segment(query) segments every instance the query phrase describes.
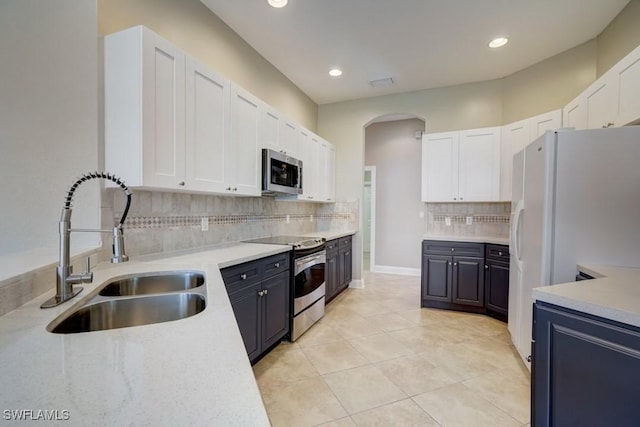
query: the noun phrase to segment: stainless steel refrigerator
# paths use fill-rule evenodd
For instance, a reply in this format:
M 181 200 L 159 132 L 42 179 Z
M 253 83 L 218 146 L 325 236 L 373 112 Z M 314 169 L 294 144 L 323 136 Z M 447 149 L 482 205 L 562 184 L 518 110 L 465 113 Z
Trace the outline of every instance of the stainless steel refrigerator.
M 640 126 L 629 127 L 586 130 L 567 130 L 549 131 L 514 156 L 510 245 L 510 273 L 508 326 L 514 345 L 529 367 L 528 359 L 531 353 L 532 303 L 531 290 L 536 287 L 575 281 L 576 264 L 583 263 L 623 266 L 640 266 Z

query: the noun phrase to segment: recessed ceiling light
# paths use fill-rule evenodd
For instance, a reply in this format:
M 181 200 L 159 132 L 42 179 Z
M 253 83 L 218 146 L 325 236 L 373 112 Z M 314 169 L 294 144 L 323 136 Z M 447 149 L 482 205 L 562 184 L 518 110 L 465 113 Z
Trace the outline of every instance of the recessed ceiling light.
M 337 77 L 342 75 L 342 70 L 336 68 L 329 70 L 329 75 L 333 77 Z
M 281 8 L 287 5 L 288 1 L 289 0 L 267 0 L 269 5 L 275 8 Z
M 505 37 L 499 37 L 494 39 L 489 43 L 489 47 L 494 48 L 498 48 L 503 46 L 507 44 L 508 43 L 508 39 Z

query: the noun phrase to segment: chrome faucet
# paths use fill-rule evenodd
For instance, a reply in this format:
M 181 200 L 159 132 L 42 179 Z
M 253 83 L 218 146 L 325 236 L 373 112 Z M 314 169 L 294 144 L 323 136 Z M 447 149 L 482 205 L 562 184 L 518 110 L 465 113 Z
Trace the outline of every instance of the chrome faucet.
M 93 279 L 89 258 L 87 260 L 87 271 L 82 274 L 72 274 L 73 269 L 70 262 L 70 248 L 71 232 L 89 232 L 112 233 L 113 241 L 113 252 L 112 263 L 126 262 L 129 258 L 125 253 L 123 231 L 123 227 L 131 202 L 131 193 L 127 186 L 118 178 L 111 174 L 102 172 L 93 172 L 85 174 L 72 185 L 67 193 L 59 224 L 59 264 L 56 270 L 56 295 L 42 304 L 40 308 L 50 308 L 61 304 L 74 297 L 82 291 L 82 287 L 74 288 L 73 284 L 91 283 Z M 127 201 L 125 209 L 119 223 L 111 230 L 85 229 L 71 229 L 72 200 L 75 191 L 81 183 L 95 178 L 106 179 L 114 182 L 120 186 L 127 196 Z

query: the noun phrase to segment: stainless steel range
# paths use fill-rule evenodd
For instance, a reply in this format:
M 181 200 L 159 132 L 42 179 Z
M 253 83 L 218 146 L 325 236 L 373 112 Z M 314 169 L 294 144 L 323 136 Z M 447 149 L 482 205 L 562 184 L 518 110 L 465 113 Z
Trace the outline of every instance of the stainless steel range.
M 325 299 L 325 273 L 326 253 L 325 248 L 326 240 L 322 238 L 313 238 L 298 236 L 275 236 L 267 238 L 252 240 L 247 242 L 254 243 L 277 244 L 289 245 L 293 248 L 292 253 L 292 266 L 291 281 L 292 285 L 291 320 L 291 329 L 290 338 L 293 342 L 299 337 L 324 315 Z

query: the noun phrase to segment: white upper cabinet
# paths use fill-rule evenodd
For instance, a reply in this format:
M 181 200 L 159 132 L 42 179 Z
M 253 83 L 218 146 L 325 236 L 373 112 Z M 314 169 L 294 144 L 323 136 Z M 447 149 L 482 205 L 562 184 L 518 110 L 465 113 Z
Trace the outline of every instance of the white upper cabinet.
M 623 126 L 632 123 L 637 123 L 640 118 L 640 45 L 614 67 L 614 71 L 618 79 L 618 125 Z
M 262 191 L 261 184 L 261 135 L 262 101 L 237 85 L 231 84 L 231 158 L 226 167 L 233 171 L 227 191 L 240 195 L 247 195 L 260 196 Z
M 554 130 L 562 127 L 562 110 L 555 110 L 550 112 L 541 114 L 533 117 L 506 125 L 502 129 L 500 172 L 500 200 L 507 201 L 511 200 L 512 194 L 512 182 L 513 156 L 531 142 L 541 136 L 548 130 Z
M 298 125 L 281 114 L 271 106 L 264 104 L 262 127 L 262 146 L 282 153 L 297 158 L 298 150 Z
M 131 187 L 245 196 L 262 196 L 262 147 L 269 148 L 303 160 L 303 194 L 300 199 L 316 201 L 335 201 L 335 151 L 329 143 L 284 116 L 247 91 L 209 69 L 145 27 L 137 26 L 104 37 L 105 72 L 105 169 L 119 176 Z
M 459 132 L 448 132 L 444 133 L 423 134 L 422 141 L 422 200 L 427 202 L 448 201 L 457 200 L 458 184 L 458 162 Z
M 500 181 L 500 151 L 501 129 L 497 127 L 423 135 L 422 158 L 422 200 L 428 202 L 461 201 L 465 202 L 482 201 L 495 201 L 499 199 Z
M 640 46 L 635 49 L 592 84 L 575 99 L 565 106 L 563 110 L 563 126 L 572 127 L 577 129 L 598 128 L 634 124 L 640 122 Z
M 186 188 L 197 191 L 222 193 L 227 191 L 229 177 L 231 172 L 228 167 L 230 159 L 230 101 L 229 82 L 187 56 L 186 66 Z
M 617 97 L 618 93 L 616 73 L 612 69 L 586 89 L 584 95 L 584 102 L 586 110 L 586 125 L 588 129 L 610 127 L 616 125 L 617 117 Z
M 143 27 L 139 26 L 106 37 L 104 42 L 105 58 L 105 166 L 107 171 L 120 175 L 129 186 L 178 189 L 185 187 L 185 55 L 165 40 Z
M 459 143 L 458 192 L 458 201 L 499 201 L 500 177 L 500 148 L 501 128 L 494 127 L 481 129 L 461 131 Z
M 513 159 L 514 154 L 521 150 L 531 141 L 530 132 L 530 121 L 527 119 L 512 123 L 503 127 L 502 131 L 501 152 L 500 200 L 506 201 L 511 199 L 512 181 Z

